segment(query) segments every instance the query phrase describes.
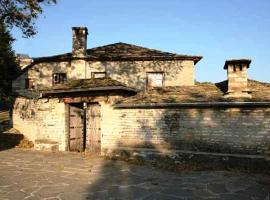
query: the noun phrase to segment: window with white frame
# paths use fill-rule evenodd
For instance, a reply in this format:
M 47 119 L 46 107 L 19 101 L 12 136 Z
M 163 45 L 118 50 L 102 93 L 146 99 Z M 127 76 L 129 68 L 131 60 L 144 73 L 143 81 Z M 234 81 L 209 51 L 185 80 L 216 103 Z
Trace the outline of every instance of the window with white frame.
M 147 88 L 150 89 L 156 87 L 163 87 L 164 83 L 164 73 L 162 72 L 148 72 L 147 75 Z

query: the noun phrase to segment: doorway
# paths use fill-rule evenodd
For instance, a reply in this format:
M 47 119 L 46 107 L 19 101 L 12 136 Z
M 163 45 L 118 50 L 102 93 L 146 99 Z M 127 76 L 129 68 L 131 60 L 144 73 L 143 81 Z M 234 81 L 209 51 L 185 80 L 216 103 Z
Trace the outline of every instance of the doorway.
M 97 103 L 91 103 L 87 104 L 79 103 L 73 103 L 69 105 L 69 151 L 73 151 L 80 152 L 85 151 L 98 154 L 101 152 L 101 133 L 100 122 L 101 118 L 100 109 L 100 105 Z
M 69 151 L 74 151 L 79 152 L 84 151 L 85 147 L 85 110 L 83 109 L 83 105 L 82 103 L 78 103 L 76 104 L 69 104 Z

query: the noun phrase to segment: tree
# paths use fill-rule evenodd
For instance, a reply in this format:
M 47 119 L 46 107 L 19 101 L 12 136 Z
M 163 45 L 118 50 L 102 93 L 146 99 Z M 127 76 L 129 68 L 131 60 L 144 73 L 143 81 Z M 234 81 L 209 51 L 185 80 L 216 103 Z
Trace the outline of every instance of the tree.
M 28 37 L 32 36 L 36 34 L 35 20 L 37 19 L 39 14 L 43 13 L 42 5 L 55 4 L 57 0 L 0 0 L 0 20 L 8 30 L 10 30 L 14 27 L 18 27 L 22 32 L 24 37 Z
M 11 92 L 12 88 L 12 82 L 13 78 L 17 75 L 19 71 L 18 66 L 16 62 L 14 53 L 11 46 L 14 40 L 11 36 L 9 31 L 5 28 L 4 24 L 0 22 L 0 99 L 2 99 L 9 96 Z
M 11 45 L 14 40 L 11 35 L 10 32 L 13 27 L 19 28 L 22 32 L 24 37 L 29 37 L 35 35 L 36 33 L 35 21 L 38 17 L 43 11 L 42 5 L 55 4 L 57 0 L 0 0 L 0 99 L 4 97 L 4 98 L 11 94 L 12 86 L 12 81 L 14 77 L 18 74 L 19 68 L 16 62 L 16 58 Z

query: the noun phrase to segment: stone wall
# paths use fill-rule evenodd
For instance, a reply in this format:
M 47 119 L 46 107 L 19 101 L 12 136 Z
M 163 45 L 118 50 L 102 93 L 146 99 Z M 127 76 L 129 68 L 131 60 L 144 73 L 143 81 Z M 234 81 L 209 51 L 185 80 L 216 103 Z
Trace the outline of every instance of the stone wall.
M 86 77 L 91 77 L 91 72 L 99 72 L 106 71 L 107 75 L 113 79 L 117 80 L 131 87 L 141 89 L 145 89 L 146 85 L 146 72 L 164 72 L 165 76 L 164 85 L 169 86 L 194 85 L 194 61 L 136 61 L 132 62 L 130 61 L 128 62 L 89 62 L 87 68 L 86 73 Z
M 30 140 L 37 144 L 38 141 L 42 141 L 45 143 L 57 143 L 60 151 L 65 151 L 66 149 L 67 138 L 66 121 L 65 112 L 66 106 L 57 99 L 40 99 L 40 100 L 21 98 L 17 98 L 14 104 L 13 109 L 13 127 L 21 132 L 25 136 Z
M 146 83 L 146 72 L 165 72 L 165 86 L 194 85 L 194 61 L 157 61 L 111 62 L 87 62 L 83 60 L 74 60 L 71 62 L 56 62 L 40 63 L 35 65 L 17 78 L 13 83 L 13 91 L 17 92 L 21 95 L 30 95 L 34 90 L 25 90 L 25 79 L 28 78 L 34 80 L 35 89 L 52 86 L 52 73 L 67 73 L 67 79 L 78 79 L 91 78 L 91 72 L 106 72 L 107 76 L 124 83 L 129 86 L 140 89 L 145 89 Z
M 211 108 L 139 108 L 113 108 L 111 104 L 101 102 L 101 147 L 104 154 L 112 152 L 117 149 L 138 148 L 155 150 L 161 153 L 176 150 L 198 151 L 205 152 L 219 153 L 261 155 L 270 150 L 270 108 Z M 67 147 L 68 129 L 68 105 L 56 99 L 47 99 L 31 100 L 24 98 L 17 98 L 14 104 L 13 111 L 13 126 L 22 133 L 30 140 L 34 142 L 41 140 L 55 142 L 59 144 L 59 150 L 65 151 Z
M 102 149 L 103 153 L 111 152 L 119 148 L 149 148 L 154 149 L 160 152 L 164 152 L 171 149 L 176 150 L 184 150 L 223 153 L 252 154 L 263 154 L 270 149 L 270 108 L 198 108 L 148 109 L 114 109 L 108 105 L 103 107 L 102 124 Z

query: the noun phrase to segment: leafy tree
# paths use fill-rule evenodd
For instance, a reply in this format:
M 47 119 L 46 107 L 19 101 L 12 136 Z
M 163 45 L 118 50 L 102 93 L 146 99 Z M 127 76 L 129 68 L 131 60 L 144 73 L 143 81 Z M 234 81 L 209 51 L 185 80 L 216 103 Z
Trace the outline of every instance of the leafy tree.
M 32 36 L 36 34 L 35 21 L 38 17 L 38 15 L 42 13 L 43 12 L 42 5 L 55 4 L 57 0 L 0 0 L 0 19 L 6 27 L 7 29 L 11 30 L 14 26 L 19 28 L 22 32 L 24 37 L 28 37 Z
M 42 5 L 55 4 L 57 0 L 0 0 L 0 99 L 9 95 L 10 95 L 12 87 L 12 79 L 16 76 L 19 71 L 16 61 L 15 55 L 12 49 L 12 43 L 14 40 L 10 34 L 10 30 L 14 27 L 19 28 L 22 32 L 24 37 L 29 37 L 35 35 L 36 33 L 35 21 L 38 17 L 43 11 Z
M 0 99 L 6 98 L 6 97 L 10 95 L 12 88 L 12 79 L 17 75 L 19 71 L 11 45 L 14 40 L 11 36 L 9 31 L 7 31 L 3 23 L 2 24 L 0 20 Z

